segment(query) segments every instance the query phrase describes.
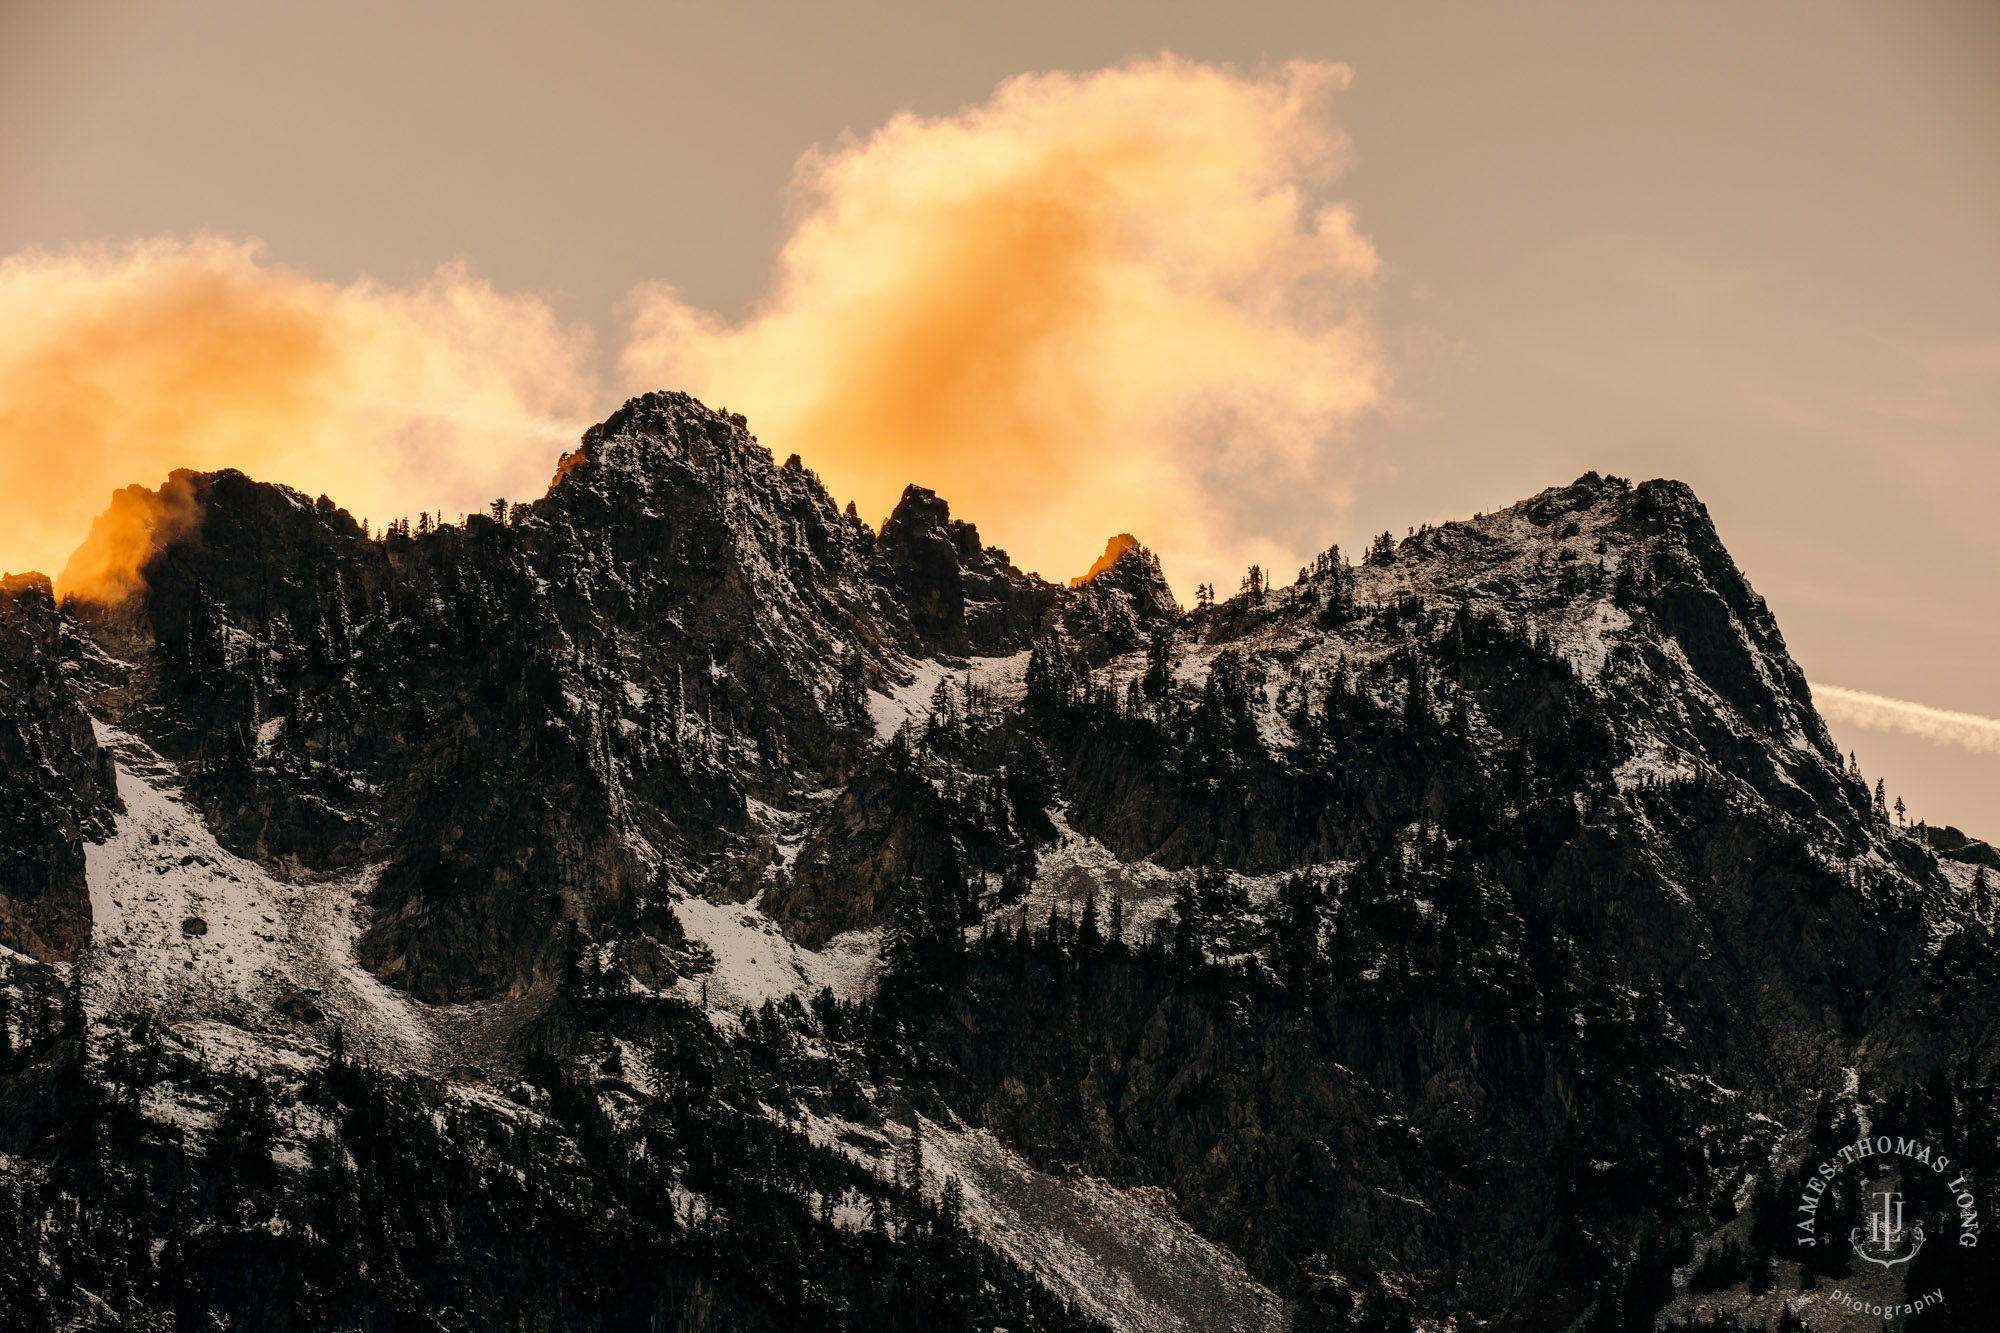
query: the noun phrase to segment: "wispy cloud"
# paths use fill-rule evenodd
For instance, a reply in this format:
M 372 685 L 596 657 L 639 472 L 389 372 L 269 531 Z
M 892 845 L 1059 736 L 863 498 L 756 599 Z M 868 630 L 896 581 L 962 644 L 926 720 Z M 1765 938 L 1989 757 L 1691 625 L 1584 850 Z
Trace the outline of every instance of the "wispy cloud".
M 1935 708 L 1927 705 L 1819 683 L 1809 683 L 1816 706 L 1826 719 L 1871 729 L 1898 731 L 1940 744 L 1952 745 L 1976 752 L 2000 753 L 2000 719 Z

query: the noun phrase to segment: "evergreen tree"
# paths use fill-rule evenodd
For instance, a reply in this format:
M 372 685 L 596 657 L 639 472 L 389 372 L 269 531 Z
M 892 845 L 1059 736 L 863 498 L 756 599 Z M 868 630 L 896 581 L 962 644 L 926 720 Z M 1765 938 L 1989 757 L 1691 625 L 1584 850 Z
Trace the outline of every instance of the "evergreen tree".
M 1673 1272 L 1676 1265 L 1668 1251 L 1658 1217 L 1649 1214 L 1626 1276 L 1621 1302 L 1626 1333 L 1636 1333 L 1653 1328 L 1658 1311 L 1674 1298 Z
M 1725 1238 L 1720 1245 L 1707 1251 L 1689 1279 L 1689 1290 L 1699 1294 L 1709 1294 L 1727 1289 L 1744 1280 L 1747 1270 L 1744 1252 L 1740 1243 L 1733 1238 Z
M 941 677 L 933 692 L 925 729 L 925 743 L 935 754 L 958 755 L 964 748 L 965 730 L 949 677 Z
M 628 996 L 631 986 L 631 977 L 626 946 L 615 945 L 611 948 L 609 961 L 603 972 L 601 985 L 604 998 L 614 1003 L 624 1000 Z
M 1098 899 L 1097 891 L 1093 886 L 1088 891 L 1078 930 L 1078 942 L 1080 951 L 1086 955 L 1093 955 L 1100 951 L 1104 940 L 1099 924 Z
M 1217 786 L 1228 786 L 1240 780 L 1248 768 L 1262 753 L 1262 741 L 1250 705 L 1251 689 L 1241 657 L 1234 650 L 1226 649 L 1215 657 L 1192 718 L 1182 766 L 1188 777 Z
M 1058 794 L 1057 777 L 1050 757 L 1033 736 L 1023 736 L 1016 751 L 1009 755 L 1002 777 L 1002 788 L 1012 808 L 1015 823 L 1037 837 L 1054 831 L 1046 810 L 1055 803 Z
M 1156 704 L 1168 698 L 1172 683 L 1173 630 L 1167 627 L 1155 633 L 1147 647 L 1147 663 L 1142 682 L 1144 695 Z
M 583 963 L 584 943 L 580 931 L 573 920 L 567 920 L 563 923 L 558 946 L 558 991 L 575 1003 L 580 1003 L 585 997 L 586 986 Z
M 52 1040 L 51 1023 L 51 1012 L 45 975 L 38 969 L 29 973 L 27 988 L 28 1007 L 25 1044 L 31 1052 L 38 1052 Z
M 1329 978 L 1321 943 L 1325 916 L 1325 887 L 1317 878 L 1303 873 L 1290 876 L 1281 885 L 1267 912 L 1271 968 L 1289 1004 L 1302 1008 L 1323 997 Z
M 1747 1276 L 1748 1290 L 1754 1294 L 1763 1294 L 1772 1290 L 1776 1282 L 1776 1268 L 1773 1256 L 1769 1250 L 1757 1250 L 1749 1254 Z
M 889 1012 L 919 1010 L 937 1004 L 961 972 L 966 952 L 964 929 L 978 914 L 977 902 L 953 840 L 943 865 L 932 875 L 912 879 L 901 886 L 884 941 L 883 1007 Z
M 1207 962 L 1207 941 L 1210 927 L 1206 915 L 1200 881 L 1200 870 L 1183 877 L 1176 888 L 1170 946 L 1172 961 L 1184 972 L 1198 971 Z
M 850 725 L 864 725 L 869 719 L 861 654 L 858 649 L 845 654 L 840 661 L 833 699 L 833 711 L 835 718 Z
M 1752 1181 L 1750 1208 L 1751 1220 L 1750 1245 L 1753 1250 L 1767 1255 L 1775 1251 L 1788 1237 L 1787 1229 L 1791 1222 L 1784 1200 L 1795 1195 L 1789 1186 L 1783 1194 L 1770 1170 L 1757 1171 Z
M 1052 638 L 1042 638 L 1032 647 L 1026 673 L 1026 701 L 1030 707 L 1051 713 L 1065 711 L 1072 705 L 1076 687 L 1074 670 L 1060 641 Z
M 1247 907 L 1247 898 L 1218 865 L 1204 864 L 1185 875 L 1177 886 L 1167 945 L 1172 963 L 1186 972 L 1196 972 L 1206 965 L 1218 949 L 1228 952 L 1242 952 L 1262 941 L 1240 938 L 1237 926 Z
M 74 970 L 64 990 L 60 1035 L 75 1044 L 72 1058 L 80 1063 L 86 1058 L 85 1051 L 88 1039 L 88 1023 L 83 994 L 83 979 L 80 966 Z

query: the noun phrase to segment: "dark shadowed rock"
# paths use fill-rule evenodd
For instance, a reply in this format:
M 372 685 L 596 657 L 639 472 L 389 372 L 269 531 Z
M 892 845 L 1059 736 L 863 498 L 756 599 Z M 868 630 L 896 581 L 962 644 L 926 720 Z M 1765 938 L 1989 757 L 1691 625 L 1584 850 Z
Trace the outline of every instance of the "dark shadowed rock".
M 85 873 L 84 844 L 107 836 L 120 805 L 111 760 L 97 745 L 92 725 L 64 671 L 63 626 L 47 576 L 25 573 L 0 580 L 0 944 L 44 961 L 69 959 L 90 940 L 91 910 Z
M 912 635 L 899 603 L 869 580 L 874 541 L 802 467 L 778 467 L 743 427 L 682 395 L 650 395 L 625 405 L 569 453 L 548 495 L 505 515 L 366 535 L 344 510 L 232 472 L 173 475 L 199 519 L 164 542 L 144 567 L 144 594 L 115 608 L 78 608 L 119 661 L 97 673 L 93 704 L 182 765 L 189 792 L 226 845 L 291 876 L 383 863 L 359 957 L 388 981 L 431 999 L 460 1001 L 522 993 L 553 978 L 555 941 L 567 922 L 594 939 L 643 909 L 654 883 L 705 887 L 715 866 L 752 861 L 745 796 L 840 780 L 860 752 L 860 718 L 841 690 L 885 680 L 896 648 Z
M 984 546 L 973 523 L 951 519 L 947 502 L 928 489 L 911 484 L 878 535 L 876 549 L 880 577 L 900 601 L 924 653 L 999 654 L 1015 651 L 1030 643 L 1056 602 L 1057 588 L 1016 570 L 1002 551 Z
M 1949 825 L 1934 827 L 1925 825 L 1918 828 L 1917 832 L 1924 842 L 1942 857 L 1963 863 L 1982 866 L 2000 871 L 2000 850 L 1986 842 L 1969 836 Z

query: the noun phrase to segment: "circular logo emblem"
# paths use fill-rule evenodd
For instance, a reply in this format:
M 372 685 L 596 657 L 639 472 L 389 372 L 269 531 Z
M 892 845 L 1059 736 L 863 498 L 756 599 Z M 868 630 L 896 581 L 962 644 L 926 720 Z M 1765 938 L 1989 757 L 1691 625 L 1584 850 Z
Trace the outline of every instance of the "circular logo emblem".
M 1889 1318 L 1917 1314 L 1945 1302 L 1944 1278 L 1963 1268 L 1979 1244 L 1981 1220 L 1971 1173 L 1955 1165 L 1952 1155 L 1923 1139 L 1874 1132 L 1836 1150 L 1804 1176 L 1796 1203 L 1796 1241 L 1808 1266 L 1831 1272 L 1846 1269 L 1853 1280 L 1829 1293 L 1829 1302 L 1857 1312 Z M 1942 1244 L 1959 1252 L 1947 1264 L 1918 1259 Z

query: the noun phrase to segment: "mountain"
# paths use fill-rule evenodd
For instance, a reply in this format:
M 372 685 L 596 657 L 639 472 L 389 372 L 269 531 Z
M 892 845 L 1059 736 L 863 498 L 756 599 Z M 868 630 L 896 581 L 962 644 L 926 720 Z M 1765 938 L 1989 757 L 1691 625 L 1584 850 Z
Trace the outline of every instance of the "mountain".
M 75 688 L 62 670 L 64 629 L 48 578 L 31 574 L 0 579 L 0 771 L 5 773 L 4 803 L 0 803 L 0 945 L 45 963 L 71 959 L 88 942 L 91 920 L 83 846 L 86 840 L 101 840 L 110 833 L 118 802 L 110 757 L 100 750 Z
M 1286 587 L 1254 570 L 1237 596 L 1181 610 L 1151 553 L 1126 533 L 1068 587 L 1024 574 L 934 493 L 912 485 L 876 533 L 793 458 L 778 465 L 736 417 L 654 393 L 589 431 L 539 500 L 370 535 L 332 503 L 232 473 L 174 473 L 156 507 L 195 517 L 158 535 L 134 598 L 59 607 L 36 575 L 0 591 L 1 884 L 0 1301 L 24 1327 L 249 1324 L 262 1328 L 1591 1328 L 1844 1326 L 1830 1290 L 1952 1292 L 1931 1325 L 1974 1328 L 1990 1284 L 1971 1246 L 1938 1244 L 1882 1276 L 1797 1239 L 1793 1203 L 1826 1153 L 1878 1128 L 1951 1142 L 1980 1203 L 2000 1176 L 1991 846 L 1953 831 L 1899 826 L 1828 735 L 1777 627 L 1686 486 L 1588 475 L 1496 514 L 1376 540 L 1357 564 L 1330 549 Z M 1832 1191 L 1820 1234 L 1846 1235 L 1859 1193 Z

